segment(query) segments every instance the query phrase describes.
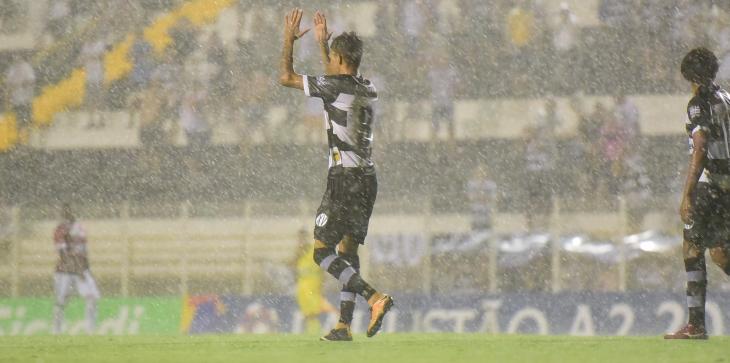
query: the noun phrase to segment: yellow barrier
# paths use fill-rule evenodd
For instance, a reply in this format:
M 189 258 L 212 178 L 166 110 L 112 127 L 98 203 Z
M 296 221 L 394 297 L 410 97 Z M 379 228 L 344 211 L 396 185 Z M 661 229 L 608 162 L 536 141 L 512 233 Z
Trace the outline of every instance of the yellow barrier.
M 44 87 L 40 95 L 33 100 L 33 115 L 34 123 L 39 126 L 48 126 L 53 120 L 54 114 L 82 105 L 85 97 L 86 73 L 83 68 L 78 68 L 71 72 L 70 76 L 57 84 Z
M 181 6 L 177 13 L 180 16 L 185 17 L 197 26 L 201 26 L 216 19 L 220 12 L 224 9 L 232 5 L 235 2 L 232 0 L 201 0 L 187 3 Z
M 17 142 L 18 138 L 18 133 L 15 115 L 12 113 L 7 113 L 0 117 L 0 151 L 4 151 L 8 150 Z
M 107 85 L 117 80 L 119 80 L 129 75 L 132 71 L 134 66 L 133 61 L 129 56 L 129 52 L 135 41 L 135 37 L 129 33 L 123 41 L 119 43 L 104 56 L 104 84 Z
M 172 39 L 168 33 L 169 29 L 173 27 L 180 18 L 171 12 L 159 18 L 151 25 L 144 30 L 144 39 L 151 44 L 153 48 L 158 55 L 161 55 L 170 43 L 172 43 Z
M 186 3 L 176 10 L 159 18 L 152 24 L 144 30 L 144 38 L 150 43 L 157 54 L 161 55 L 165 50 L 173 41 L 169 34 L 169 30 L 177 24 L 184 17 L 196 26 L 201 26 L 216 19 L 220 12 L 234 3 L 234 0 L 199 0 Z

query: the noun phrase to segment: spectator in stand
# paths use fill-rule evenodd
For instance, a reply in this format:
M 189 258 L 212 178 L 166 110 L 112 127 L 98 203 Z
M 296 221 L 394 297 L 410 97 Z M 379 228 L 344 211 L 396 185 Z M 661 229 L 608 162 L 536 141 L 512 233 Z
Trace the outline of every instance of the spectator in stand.
M 574 77 L 577 64 L 576 50 L 578 38 L 578 29 L 576 23 L 576 16 L 565 1 L 560 4 L 560 9 L 557 22 L 554 25 L 552 33 L 553 37 L 552 42 L 554 53 L 552 65 L 554 67 L 553 72 L 554 85 L 562 92 L 568 92 L 574 89 L 576 79 Z
M 480 164 L 473 170 L 471 178 L 468 181 L 466 186 L 472 218 L 471 226 L 473 231 L 485 231 L 492 230 L 493 226 L 493 216 L 496 209 L 497 195 L 497 185 L 492 179 L 489 174 L 486 164 Z
M 563 121 L 557 110 L 557 104 L 556 100 L 552 97 L 548 97 L 545 101 L 544 108 L 539 112 L 537 120 L 537 126 L 542 130 L 548 132 L 554 136 L 558 127 L 563 123 Z
M 410 101 L 420 100 L 427 86 L 428 85 L 424 85 L 422 74 L 426 73 L 427 69 L 421 68 L 422 64 L 413 65 L 409 60 L 420 59 L 423 55 L 422 53 L 423 47 L 429 43 L 424 37 L 430 36 L 429 25 L 429 10 L 426 5 L 425 0 L 404 0 L 401 5 L 400 36 L 403 43 L 399 48 L 405 52 L 400 59 L 406 62 L 401 62 L 399 68 L 403 70 L 399 84 L 399 91 Z
M 633 148 L 640 147 L 640 115 L 638 107 L 624 94 L 619 94 L 614 97 L 614 108 L 613 115 L 616 120 L 626 132 L 626 141 L 628 145 Z
M 139 94 L 139 138 L 143 148 L 143 152 L 144 156 L 142 161 L 147 165 L 147 170 L 154 173 L 161 169 L 161 158 L 162 148 L 172 142 L 170 132 L 172 127 L 168 125 L 169 118 L 165 118 L 163 112 L 166 100 L 162 86 L 159 80 L 153 78 L 149 83 L 147 88 Z
M 552 213 L 554 188 L 554 176 L 558 151 L 555 129 L 558 125 L 556 123 L 558 119 L 555 113 L 554 101 L 548 100 L 544 114 L 539 117 L 536 125 L 525 129 L 525 177 L 527 197 L 526 212 L 527 226 L 530 231 L 543 230 L 548 227 L 548 216 Z
M 511 57 L 512 55 L 510 74 L 514 75 L 512 89 L 516 93 L 525 92 L 529 83 L 529 71 L 532 65 L 532 48 L 535 35 L 535 22 L 534 13 L 529 5 L 528 0 L 520 0 L 516 4 L 507 14 L 505 34 L 510 48 Z
M 137 90 L 146 87 L 155 69 L 155 62 L 152 45 L 145 39 L 141 31 L 136 34 L 134 43 L 130 52 L 130 56 L 133 64 L 133 68 L 130 76 L 132 89 Z
M 608 27 L 604 29 L 602 38 L 597 43 L 602 48 L 596 55 L 600 57 L 601 71 L 606 75 L 612 75 L 619 74 L 624 75 L 623 79 L 613 76 L 604 76 L 602 81 L 607 89 L 615 89 L 619 87 L 624 87 L 628 84 L 632 87 L 641 86 L 639 82 L 631 83 L 640 78 L 640 66 L 634 61 L 638 56 L 638 50 L 635 44 L 640 43 L 641 36 L 639 30 L 638 10 L 634 10 L 635 0 L 602 0 L 599 6 L 599 18 Z
M 231 107 L 230 95 L 233 91 L 233 78 L 231 74 L 232 65 L 230 64 L 226 48 L 217 32 L 213 32 L 208 41 L 206 59 L 211 68 L 211 73 L 209 82 L 210 92 L 210 105 L 211 116 L 218 122 L 220 122 L 229 116 Z
M 601 174 L 603 166 L 601 150 L 600 144 L 596 142 L 602 127 L 612 115 L 604 104 L 599 101 L 594 104 L 592 112 L 588 114 L 579 113 L 580 117 L 578 127 L 578 138 L 583 150 L 585 166 L 582 175 L 582 180 L 581 185 L 589 187 L 585 192 L 589 193 L 599 191 L 597 192 L 605 194 L 605 185 Z
M 402 27 L 401 31 L 404 38 L 407 59 L 413 59 L 419 57 L 419 52 L 423 45 L 422 40 L 428 21 L 429 16 L 427 7 L 423 0 L 407 0 L 403 3 L 401 22 Z
M 523 49 L 529 46 L 535 35 L 534 28 L 535 21 L 533 12 L 529 6 L 527 0 L 519 0 L 511 10 L 507 13 L 506 27 L 507 25 L 506 35 L 509 42 L 515 49 Z
M 621 192 L 626 201 L 628 224 L 628 233 L 632 234 L 641 232 L 645 215 L 649 210 L 649 203 L 651 196 L 650 180 L 648 177 L 644 163 L 639 152 L 635 152 L 626 158 L 623 169 L 624 171 L 622 179 Z
M 599 19 L 606 25 L 615 29 L 621 29 L 631 25 L 632 11 L 634 0 L 601 0 L 599 7 Z
M 163 99 L 161 114 L 163 118 L 177 119 L 179 112 L 179 105 L 183 88 L 179 84 L 180 75 L 184 73 L 182 65 L 175 59 L 175 51 L 169 47 L 163 55 L 162 59 L 155 69 L 152 74 L 152 78 L 159 81 L 163 92 L 161 96 Z
M 431 101 L 432 113 L 431 115 L 433 127 L 431 137 L 432 141 L 436 140 L 441 129 L 445 127 L 447 134 L 447 140 L 450 142 L 454 140 L 454 110 L 455 88 L 457 81 L 457 73 L 449 62 L 447 54 L 443 48 L 435 48 L 432 55 L 431 66 L 428 75 L 431 87 Z
M 86 85 L 85 102 L 89 120 L 86 128 L 104 127 L 104 121 L 99 113 L 99 109 L 104 99 L 104 90 L 103 86 L 104 76 L 103 56 L 106 49 L 105 44 L 101 39 L 87 41 L 82 47 L 79 58 L 81 64 L 84 68 L 86 75 Z
M 182 61 L 195 51 L 198 46 L 197 41 L 196 33 L 192 24 L 188 19 L 182 18 L 169 32 L 170 36 L 173 40 L 172 45 L 175 58 Z
M 505 14 L 508 8 L 506 2 L 490 2 L 490 6 L 483 6 L 483 0 L 461 0 L 462 8 L 462 27 L 465 34 L 448 40 L 457 47 L 456 54 L 460 55 L 453 61 L 458 61 L 463 89 L 466 97 L 474 98 L 493 97 L 504 94 L 510 85 L 500 81 L 495 81 L 495 68 L 499 67 L 500 62 L 504 56 L 506 47 L 504 26 Z M 482 86 L 489 83 L 489 87 Z M 484 49 L 491 50 L 485 53 Z
M 70 22 L 71 22 L 72 10 L 71 5 L 69 0 L 53 0 L 51 4 L 49 5 L 46 29 L 53 39 L 54 42 L 59 40 L 66 36 Z
M 671 88 L 671 75 L 674 71 L 674 62 L 670 53 L 669 34 L 667 20 L 672 18 L 673 1 L 659 0 L 643 0 L 640 7 L 636 10 L 643 21 L 639 21 L 639 35 L 638 40 L 633 46 L 638 48 L 639 57 L 638 62 L 642 78 L 638 83 L 636 91 L 641 92 L 654 92 L 669 93 Z
M 615 116 L 611 115 L 601 127 L 599 134 L 599 143 L 601 150 L 600 156 L 602 165 L 601 170 L 610 196 L 615 196 L 619 193 L 620 181 L 624 172 L 623 168 L 624 166 L 626 153 L 629 147 L 630 132 Z
M 611 115 L 607 107 L 601 102 L 599 101 L 595 103 L 592 111 L 588 117 L 582 119 L 578 127 L 578 133 L 588 142 L 595 140 L 595 136 L 599 135 L 602 126 L 607 122 Z
M 589 133 L 591 122 L 590 114 L 586 108 L 583 94 L 577 93 L 569 98 L 568 105 L 571 111 L 576 115 L 577 121 L 577 126 L 575 138 L 567 144 L 567 157 L 574 162 L 565 163 L 562 170 L 564 174 L 568 176 L 566 180 L 572 181 L 572 185 L 575 189 L 575 193 L 571 193 L 567 194 L 568 198 L 572 198 L 573 201 L 585 201 L 587 195 L 591 193 L 595 185 L 591 183 L 593 170 L 591 161 L 592 155 L 593 144 L 595 137 L 595 133 Z
M 143 99 L 142 96 L 145 92 L 145 88 L 149 85 L 150 80 L 155 69 L 155 61 L 151 44 L 144 39 L 142 32 L 137 32 L 134 43 L 130 52 L 130 58 L 132 59 L 133 67 L 132 71 L 129 77 L 129 88 L 130 94 L 127 100 L 127 107 L 129 111 L 129 128 L 133 127 L 137 115 L 141 108 L 140 103 Z
M 268 101 L 268 97 L 271 92 L 270 80 L 260 68 L 256 67 L 254 71 L 246 77 L 248 82 L 238 82 L 237 88 L 240 101 L 238 108 L 236 119 L 240 124 L 241 143 L 247 148 L 254 144 L 254 139 L 259 133 L 265 142 L 269 141 L 270 136 L 267 132 L 267 115 L 270 105 Z M 321 134 L 321 123 L 319 123 L 319 131 Z M 321 111 L 319 115 L 321 121 Z
M 461 34 L 463 31 L 462 15 L 463 15 L 459 0 L 436 0 L 434 3 L 434 12 L 436 13 L 435 26 L 439 34 L 449 37 L 449 38 L 457 34 Z
M 16 117 L 17 126 L 22 139 L 27 137 L 27 129 L 32 125 L 32 102 L 35 95 L 34 91 L 36 80 L 36 76 L 32 66 L 28 63 L 22 53 L 15 53 L 13 56 L 13 61 L 6 71 L 5 76 L 6 88 L 10 97 L 6 96 L 9 100 Z
M 203 156 L 211 140 L 211 129 L 208 121 L 203 111 L 208 95 L 207 91 L 202 83 L 198 81 L 194 81 L 189 89 L 182 96 L 179 108 L 179 117 L 181 126 L 186 136 L 189 155 L 188 164 L 189 170 L 195 173 L 202 172 L 203 162 Z
M 29 2 L 13 0 L 3 0 L 0 4 L 0 24 L 0 33 L 7 34 L 19 33 L 27 29 L 27 27 L 30 22 L 28 20 L 30 11 L 29 6 Z

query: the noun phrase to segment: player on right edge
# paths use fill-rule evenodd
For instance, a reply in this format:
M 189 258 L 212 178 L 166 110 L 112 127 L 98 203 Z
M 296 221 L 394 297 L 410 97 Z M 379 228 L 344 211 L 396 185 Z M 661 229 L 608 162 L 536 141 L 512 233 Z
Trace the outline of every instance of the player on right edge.
M 689 102 L 687 110 L 688 115 L 687 130 L 691 155 L 680 211 L 681 218 L 685 226 L 684 231 L 683 255 L 687 278 L 687 304 L 689 312 L 689 323 L 675 333 L 665 335 L 664 339 L 707 339 L 705 324 L 705 307 L 707 280 L 705 257 L 705 251 L 709 250 L 713 262 L 730 276 L 730 94 L 713 83 L 719 67 L 717 57 L 706 48 L 696 48 L 689 52 L 682 61 L 681 72 L 685 79 L 691 82 L 694 96 Z

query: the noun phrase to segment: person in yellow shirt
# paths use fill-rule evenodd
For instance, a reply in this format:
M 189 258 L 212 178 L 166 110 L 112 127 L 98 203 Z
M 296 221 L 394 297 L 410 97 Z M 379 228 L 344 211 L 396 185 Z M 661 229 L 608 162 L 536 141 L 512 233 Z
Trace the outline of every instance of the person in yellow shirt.
M 529 45 L 534 35 L 534 16 L 532 11 L 524 6 L 526 4 L 522 3 L 512 8 L 508 14 L 507 21 L 507 35 L 508 39 L 513 46 L 520 49 Z
M 299 307 L 305 319 L 305 331 L 309 334 L 319 334 L 321 330 L 319 316 L 324 313 L 336 312 L 336 309 L 322 296 L 323 272 L 321 268 L 315 264 L 312 258 L 314 251 L 314 244 L 309 242 L 306 230 L 303 229 L 298 232 L 298 246 L 295 257 L 295 263 L 297 280 L 296 295 Z

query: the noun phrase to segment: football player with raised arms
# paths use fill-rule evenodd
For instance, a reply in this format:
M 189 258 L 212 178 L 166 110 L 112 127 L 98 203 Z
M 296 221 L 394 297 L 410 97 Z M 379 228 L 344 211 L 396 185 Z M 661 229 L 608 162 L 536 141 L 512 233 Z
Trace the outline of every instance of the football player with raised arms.
M 363 41 L 353 32 L 345 32 L 335 37 L 329 45 L 331 34 L 328 30 L 325 15 L 318 12 L 314 15 L 315 34 L 325 68 L 325 75 L 313 76 L 296 74 L 293 68 L 293 43 L 309 30 L 300 31 L 300 24 L 303 13 L 302 9 L 293 9 L 285 18 L 283 53 L 280 64 L 280 84 L 287 87 L 303 90 L 306 96 L 323 99 L 329 152 L 329 167 L 326 190 L 315 218 L 314 239 L 314 261 L 324 270 L 339 280 L 342 285 L 340 297 L 341 309 L 339 322 L 333 330 L 321 339 L 331 341 L 352 341 L 351 328 L 356 295 L 362 296 L 370 306 L 371 316 L 367 330 L 367 336 L 372 337 L 379 331 L 384 317 L 393 305 L 393 298 L 376 290 L 360 276 L 359 267 L 358 246 L 364 243 L 377 192 L 377 180 L 374 164 L 371 157 L 373 136 L 373 111 L 372 104 L 377 98 L 376 88 L 370 81 L 362 77 L 358 71 L 363 54 Z

